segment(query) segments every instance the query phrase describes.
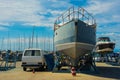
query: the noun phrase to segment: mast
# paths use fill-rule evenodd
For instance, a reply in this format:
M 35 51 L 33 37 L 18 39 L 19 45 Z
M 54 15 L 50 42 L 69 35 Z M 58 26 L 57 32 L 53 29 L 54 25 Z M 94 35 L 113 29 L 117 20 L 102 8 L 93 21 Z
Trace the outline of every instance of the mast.
M 19 33 L 18 42 L 18 51 L 20 51 L 20 35 Z
M 38 42 L 38 35 L 36 33 L 36 48 L 38 48 L 39 47 Z
M 21 47 L 20 45 L 20 50 L 22 50 L 22 36 L 20 37 L 20 41 L 21 45 L 20 43 Z
M 13 42 L 13 46 L 14 50 L 13 48 L 14 52 L 16 49 L 16 39 L 14 43 Z
M 24 50 L 26 47 L 26 43 L 25 36 L 25 32 L 24 34 Z
M 8 31 L 8 35 L 7 44 L 7 49 L 10 49 L 10 40 L 9 33 Z
M 45 47 L 46 37 L 46 35 L 44 35 L 45 37 L 43 40 L 44 40 L 44 50 L 45 52 L 46 45 Z
M 28 43 L 29 41 L 28 45 L 29 43 L 29 48 L 31 48 L 31 37 L 29 37 L 29 40 Z
M 3 36 L 1 43 L 1 50 L 2 50 L 4 46 L 3 47 L 4 43 L 4 38 Z
M 32 47 L 33 49 L 33 45 L 34 37 L 34 30 L 35 26 L 33 26 L 32 37 Z
M 48 34 L 48 43 L 49 49 L 48 47 L 49 50 L 49 54 L 50 52 L 50 34 Z
M 11 38 L 9 41 L 9 47 L 10 51 L 12 46 L 11 45 Z

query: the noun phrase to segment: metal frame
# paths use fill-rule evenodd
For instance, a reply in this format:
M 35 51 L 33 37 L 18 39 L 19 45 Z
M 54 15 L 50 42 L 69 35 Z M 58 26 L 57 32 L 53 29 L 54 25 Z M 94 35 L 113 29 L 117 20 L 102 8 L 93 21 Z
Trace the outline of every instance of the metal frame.
M 57 28 L 60 23 L 65 24 L 67 22 L 69 22 L 74 19 L 78 19 L 84 22 L 89 25 L 96 25 L 96 21 L 93 16 L 89 13 L 83 8 L 79 7 L 76 9 L 73 7 L 70 8 L 60 16 L 55 20 L 54 26 L 54 30 L 56 30 L 56 26 Z M 59 25 L 59 27 L 60 27 L 60 26 Z

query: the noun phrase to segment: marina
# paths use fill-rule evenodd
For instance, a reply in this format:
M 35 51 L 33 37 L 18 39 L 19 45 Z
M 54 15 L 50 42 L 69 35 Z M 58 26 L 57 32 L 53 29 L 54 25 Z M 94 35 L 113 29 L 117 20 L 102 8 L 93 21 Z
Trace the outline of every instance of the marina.
M 35 0 L 30 2 L 26 0 L 24 1 L 7 1 L 3 2 L 1 1 L 0 5 L 0 10 L 2 10 L 0 13 L 1 17 L 0 18 L 0 80 L 120 80 L 120 41 L 119 36 L 120 38 L 119 17 L 117 11 L 120 11 L 114 7 L 120 6 L 116 4 L 120 2 L 118 1 L 111 2 L 105 1 L 103 2 L 99 1 L 88 1 L 80 0 L 76 1 L 51 0 L 43 1 Z

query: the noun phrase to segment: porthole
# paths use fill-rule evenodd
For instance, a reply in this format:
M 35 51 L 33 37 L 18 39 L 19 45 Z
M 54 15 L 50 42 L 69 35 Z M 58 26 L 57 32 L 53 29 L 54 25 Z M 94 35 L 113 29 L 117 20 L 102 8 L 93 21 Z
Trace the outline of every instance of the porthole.
M 56 34 L 57 36 L 57 33 Z

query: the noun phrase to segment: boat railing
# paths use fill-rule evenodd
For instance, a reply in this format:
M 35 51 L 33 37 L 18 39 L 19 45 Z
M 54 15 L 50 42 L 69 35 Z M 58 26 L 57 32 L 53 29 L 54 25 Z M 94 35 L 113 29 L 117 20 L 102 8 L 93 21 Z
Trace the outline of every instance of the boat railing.
M 60 16 L 55 20 L 54 26 L 59 25 L 59 26 L 71 21 L 71 20 L 76 19 L 78 19 L 84 22 L 89 25 L 93 25 L 97 23 L 96 22 L 93 16 L 89 13 L 83 8 L 79 7 L 76 9 L 73 7 L 70 8 Z

